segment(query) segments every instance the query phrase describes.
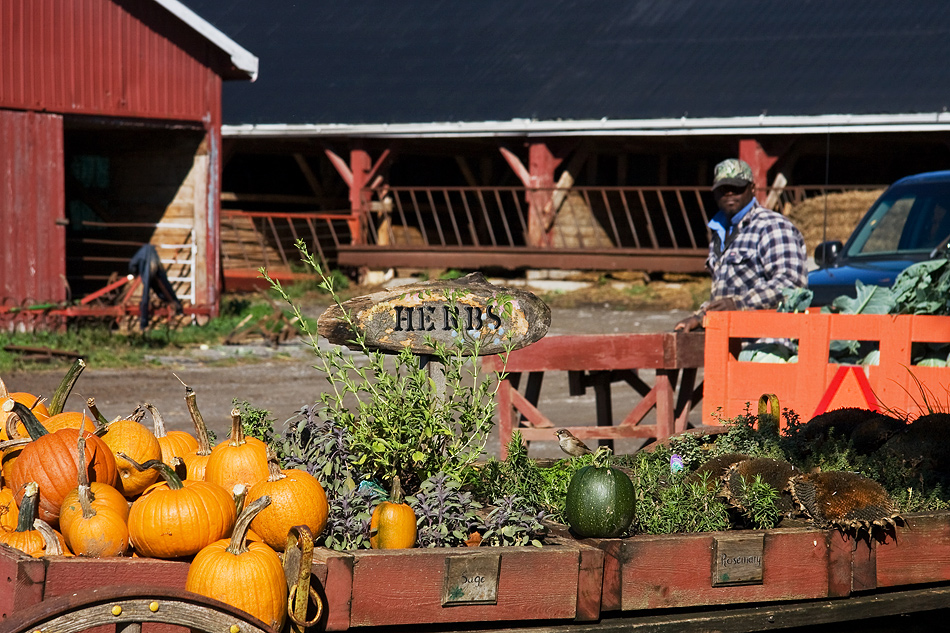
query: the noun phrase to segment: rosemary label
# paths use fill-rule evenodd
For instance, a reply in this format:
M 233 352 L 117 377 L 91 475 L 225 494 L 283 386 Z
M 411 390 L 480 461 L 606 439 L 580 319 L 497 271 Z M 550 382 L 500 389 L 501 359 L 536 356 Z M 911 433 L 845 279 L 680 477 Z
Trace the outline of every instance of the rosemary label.
M 712 569 L 712 586 L 723 586 L 757 584 L 763 584 L 764 533 L 731 537 L 718 537 L 714 539 Z
M 442 603 L 443 607 L 480 604 L 496 604 L 501 554 L 475 554 L 474 555 L 446 556 Z

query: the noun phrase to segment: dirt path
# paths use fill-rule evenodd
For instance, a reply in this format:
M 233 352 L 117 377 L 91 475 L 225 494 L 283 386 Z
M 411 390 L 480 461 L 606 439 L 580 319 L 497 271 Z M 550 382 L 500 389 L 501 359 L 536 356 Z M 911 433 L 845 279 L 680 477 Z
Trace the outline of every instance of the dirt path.
M 146 368 L 119 370 L 88 368 L 84 371 L 66 405 L 66 410 L 82 410 L 86 397 L 95 397 L 100 410 L 108 418 L 130 413 L 139 403 L 150 401 L 161 411 L 169 428 L 192 431 L 193 427 L 184 402 L 185 389 L 179 379 L 194 388 L 203 418 L 220 439 L 226 437 L 230 422 L 229 414 L 234 400 L 245 401 L 256 407 L 269 410 L 282 432 L 284 423 L 302 406 L 316 402 L 326 381 L 313 366 L 316 361 L 312 349 L 301 343 L 288 343 L 275 350 L 264 345 L 236 346 L 188 350 L 172 355 L 154 357 Z M 659 332 L 671 330 L 674 324 L 686 315 L 686 311 L 636 312 L 586 308 L 582 309 L 554 309 L 550 335 L 578 333 Z M 545 383 L 542 400 L 561 415 L 555 422 L 572 422 L 579 417 L 594 420 L 594 395 L 567 397 L 566 376 L 562 385 L 555 381 Z M 26 391 L 47 396 L 52 394 L 65 369 L 12 373 L 3 377 L 10 391 Z M 539 456 L 558 456 L 556 443 L 532 444 L 532 454 Z M 616 410 L 632 407 L 625 401 L 638 397 L 631 391 L 627 395 L 618 387 L 614 401 Z M 498 440 L 489 442 L 489 452 L 497 454 Z M 239 361 L 248 357 L 256 359 L 252 364 Z

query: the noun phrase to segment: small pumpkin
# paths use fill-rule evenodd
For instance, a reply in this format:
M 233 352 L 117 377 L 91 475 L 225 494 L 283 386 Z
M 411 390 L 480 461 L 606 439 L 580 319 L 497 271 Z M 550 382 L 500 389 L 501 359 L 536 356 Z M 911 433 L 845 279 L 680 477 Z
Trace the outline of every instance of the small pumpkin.
M 612 467 L 599 457 L 602 453 L 598 453 L 593 465 L 583 467 L 573 475 L 569 484 L 565 504 L 565 517 L 571 529 L 580 537 L 614 538 L 622 535 L 629 527 L 635 515 L 635 492 L 633 484 L 628 476 L 620 470 Z
M 142 556 L 168 559 L 193 555 L 209 544 L 230 534 L 236 519 L 234 500 L 229 492 L 216 483 L 192 480 L 181 480 L 169 466 L 156 460 L 139 465 L 127 455 L 122 455 L 138 469 L 157 468 L 164 481 L 153 485 L 132 503 L 128 521 L 131 543 L 137 553 Z
M 119 419 L 107 425 L 101 437 L 115 455 L 118 474 L 116 488 L 126 496 L 131 498 L 140 494 L 159 479 L 160 474 L 154 468 L 139 472 L 130 462 L 118 456 L 120 453 L 128 455 L 140 464 L 152 460 L 161 460 L 162 453 L 159 441 L 149 429 L 140 423 L 130 419 Z
M 111 450 L 101 439 L 85 431 L 69 428 L 50 433 L 42 426 L 29 409 L 20 403 L 8 399 L 2 406 L 2 410 L 15 411 L 25 425 L 33 440 L 26 445 L 12 467 L 9 482 L 20 502 L 26 482 L 35 481 L 39 486 L 40 496 L 38 517 L 52 525 L 57 525 L 62 502 L 66 496 L 76 485 L 79 467 L 77 439 L 82 432 L 87 439 L 86 459 L 83 467 L 88 469 L 91 481 L 100 481 L 113 485 L 116 479 L 116 462 Z
M 265 495 L 248 504 L 237 521 L 230 539 L 218 540 L 201 549 L 190 564 L 185 585 L 186 590 L 232 605 L 249 613 L 277 630 L 282 628 L 287 613 L 288 591 L 282 563 L 278 554 L 265 543 L 247 540 L 246 536 L 252 521 L 272 501 Z
M 61 506 L 59 521 L 60 532 L 64 534 L 68 533 L 71 523 L 83 515 L 83 509 L 80 499 L 80 489 L 87 488 L 90 504 L 94 510 L 104 509 L 116 513 L 123 521 L 127 523 L 129 512 L 129 501 L 113 486 L 103 482 L 90 482 L 87 469 L 78 469 L 77 486 L 66 495 Z
M 157 408 L 152 403 L 144 403 L 143 407 L 151 414 L 153 421 L 153 433 L 159 443 L 161 450 L 161 461 L 175 468 L 174 457 L 183 458 L 186 454 L 196 451 L 198 447 L 198 440 L 192 435 L 184 431 L 166 431 L 163 417 Z
M 232 422 L 231 437 L 214 447 L 208 460 L 205 475 L 206 480 L 219 484 L 227 490 L 232 490 L 235 484 L 243 484 L 250 489 L 256 484 L 267 479 L 269 473 L 266 444 L 257 438 L 244 436 L 239 410 L 235 408 L 231 412 Z
M 65 545 L 61 538 L 48 524 L 36 518 L 40 496 L 39 487 L 36 482 L 28 482 L 24 487 L 24 493 L 21 503 L 17 526 L 15 530 L 6 530 L 0 531 L 0 542 L 17 549 L 33 557 L 41 557 L 47 555 L 62 555 L 65 551 Z
M 401 549 L 414 547 L 417 534 L 417 518 L 412 508 L 407 504 L 403 502 L 403 494 L 399 477 L 395 475 L 389 500 L 382 502 L 375 507 L 371 517 L 370 530 L 370 544 L 372 549 Z
M 197 448 L 181 456 L 185 466 L 186 478 L 190 480 L 204 480 L 208 462 L 212 449 L 207 427 L 197 406 L 196 394 L 192 388 L 185 385 L 186 390 L 185 401 L 196 431 L 197 441 Z
M 42 422 L 43 426 L 51 433 L 64 429 L 77 429 L 81 428 L 89 433 L 93 433 L 97 430 L 97 426 L 94 420 L 83 412 L 68 411 L 53 415 Z
M 329 509 L 325 492 L 319 481 L 308 472 L 297 469 L 281 469 L 276 454 L 268 447 L 269 475 L 267 479 L 254 485 L 248 492 L 245 501 L 246 505 L 266 495 L 272 502 L 253 519 L 251 527 L 265 542 L 277 551 L 284 551 L 290 529 L 298 525 L 305 525 L 316 539 L 325 529 Z
M 118 512 L 106 507 L 93 508 L 88 480 L 80 475 L 80 484 L 77 489 L 81 511 L 80 515 L 70 522 L 68 528 L 62 531 L 67 545 L 73 553 L 82 556 L 98 557 L 119 556 L 125 553 L 129 545 L 129 531 L 124 517 Z M 80 435 L 78 445 L 80 463 L 84 462 L 86 439 Z
M 26 430 L 22 423 L 16 415 L 11 412 L 10 414 L 4 414 L 0 415 L 0 441 L 22 437 L 28 437 Z M 15 392 L 7 394 L 7 397 L 23 404 L 32 410 L 34 414 L 41 422 L 50 417 L 46 406 L 40 397 L 24 392 Z
M 15 529 L 18 523 L 18 509 L 12 489 L 3 485 L 4 479 L 0 471 L 0 531 L 9 531 Z

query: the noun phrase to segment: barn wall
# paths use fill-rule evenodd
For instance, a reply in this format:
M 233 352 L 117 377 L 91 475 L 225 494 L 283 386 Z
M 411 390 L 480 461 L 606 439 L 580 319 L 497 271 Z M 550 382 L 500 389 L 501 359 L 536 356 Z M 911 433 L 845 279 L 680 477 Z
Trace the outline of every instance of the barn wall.
M 156 4 L 141 2 L 116 2 L 108 0 L 0 0 L 0 107 L 44 110 L 62 113 L 208 121 L 209 105 L 219 99 L 220 79 L 209 67 L 211 50 L 207 43 Z
M 58 115 L 0 110 L 0 245 L 0 300 L 5 304 L 60 302 L 66 298 L 65 274 L 65 228 L 62 224 L 64 204 L 63 145 L 63 121 Z

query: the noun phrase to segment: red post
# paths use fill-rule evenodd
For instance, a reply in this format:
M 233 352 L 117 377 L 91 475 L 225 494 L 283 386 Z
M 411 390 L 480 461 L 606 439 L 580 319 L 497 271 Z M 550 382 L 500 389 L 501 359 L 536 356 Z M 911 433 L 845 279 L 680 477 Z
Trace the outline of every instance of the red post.
M 530 143 L 529 148 L 529 164 L 527 170 L 514 154 L 501 147 L 502 154 L 528 190 L 526 197 L 528 204 L 528 232 L 527 241 L 530 246 L 539 247 L 550 247 L 553 243 L 553 223 L 555 211 L 553 207 L 553 197 L 555 185 L 554 172 L 563 160 L 554 155 L 545 143 Z
M 753 173 L 757 200 L 763 202 L 767 198 L 769 185 L 768 180 L 768 170 L 778 161 L 778 156 L 770 156 L 762 147 L 756 139 L 740 139 L 739 144 L 739 158 L 749 164 Z

